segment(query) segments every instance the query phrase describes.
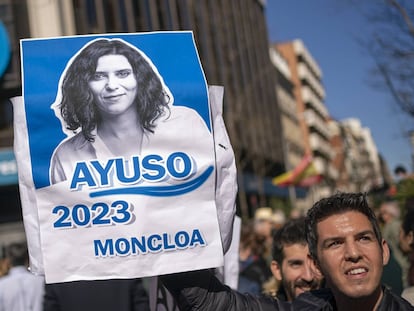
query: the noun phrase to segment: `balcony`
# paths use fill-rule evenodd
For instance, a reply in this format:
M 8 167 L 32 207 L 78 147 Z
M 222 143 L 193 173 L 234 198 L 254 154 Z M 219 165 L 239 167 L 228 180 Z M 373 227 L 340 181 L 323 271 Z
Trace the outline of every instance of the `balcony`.
M 277 88 L 277 93 L 279 106 L 282 112 L 287 115 L 292 119 L 297 120 L 297 111 L 296 102 L 292 95 L 287 92 L 286 90 L 279 86 Z
M 324 99 L 325 97 L 325 92 L 321 84 L 321 83 L 315 76 L 308 68 L 304 63 L 299 63 L 298 66 L 298 74 L 301 79 L 307 81 L 308 83 L 311 87 L 317 94 L 320 98 Z
M 321 69 L 319 67 L 317 63 L 313 58 L 301 40 L 295 40 L 294 43 L 294 49 L 297 55 L 300 55 L 307 64 L 318 78 L 321 79 L 322 75 Z
M 322 154 L 326 156 L 327 159 L 332 159 L 334 154 L 332 153 L 334 152 L 331 147 L 329 143 L 326 141 L 319 135 L 315 133 L 311 133 L 310 136 L 310 145 L 313 151 L 317 151 Z
M 286 79 L 291 80 L 292 77 L 291 74 L 288 63 L 287 62 L 276 49 L 277 48 L 270 48 L 269 51 L 270 59 L 273 65 L 278 69 L 280 73 L 284 75 Z
M 337 169 L 333 167 L 334 166 L 322 158 L 318 157 L 317 156 L 314 160 L 314 165 L 318 173 L 323 175 L 330 179 L 335 180 L 337 180 L 339 176 L 339 173 Z
M 324 159 L 320 158 L 321 157 L 316 157 L 313 161 L 313 163 L 317 172 L 322 175 L 326 175 L 326 167 Z
M 318 113 L 326 118 L 330 115 L 329 114 L 328 111 L 326 107 L 322 102 L 314 93 L 308 86 L 303 86 L 301 90 L 301 92 L 302 98 L 305 103 L 309 103 Z
M 281 119 L 284 133 L 284 137 L 288 142 L 292 143 L 297 146 L 303 146 L 303 135 L 300 127 L 298 123 L 291 119 L 287 117 L 282 116 L 282 118 Z
M 308 127 L 312 127 L 327 139 L 331 137 L 327 124 L 315 111 L 309 109 L 304 112 L 304 114 L 305 120 Z
M 331 179 L 336 180 L 339 178 L 339 173 L 337 169 L 330 163 L 328 166 L 328 175 Z

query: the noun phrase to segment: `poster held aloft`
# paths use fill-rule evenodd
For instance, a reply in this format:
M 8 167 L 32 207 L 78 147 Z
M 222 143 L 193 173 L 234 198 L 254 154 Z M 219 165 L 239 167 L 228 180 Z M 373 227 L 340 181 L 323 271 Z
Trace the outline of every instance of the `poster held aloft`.
M 16 152 L 24 218 L 33 272 L 45 275 L 48 283 L 82 280 L 143 277 L 183 271 L 221 266 L 223 262 L 222 238 L 229 219 L 217 220 L 216 202 L 217 172 L 213 121 L 210 115 L 208 90 L 191 32 L 160 32 L 155 33 L 102 35 L 22 40 L 23 100 L 14 100 L 15 116 L 21 123 L 16 125 Z M 224 159 L 231 173 L 226 179 L 235 181 L 234 157 L 230 144 L 228 154 L 218 156 Z M 227 218 L 234 216 L 234 202 L 237 186 L 233 185 L 232 193 L 226 200 Z

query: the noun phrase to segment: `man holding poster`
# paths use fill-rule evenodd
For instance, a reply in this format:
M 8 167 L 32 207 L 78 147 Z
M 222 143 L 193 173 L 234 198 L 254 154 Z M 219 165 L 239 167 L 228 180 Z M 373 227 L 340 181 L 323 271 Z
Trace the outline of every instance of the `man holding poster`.
M 18 166 L 26 234 L 32 236 L 29 246 L 35 273 L 45 273 L 47 283 L 83 280 L 144 277 L 182 271 L 222 266 L 223 252 L 217 218 L 215 198 L 217 154 L 214 141 L 207 88 L 191 32 L 173 32 L 169 33 L 157 33 L 70 37 L 50 39 L 22 40 L 24 104 L 14 101 L 16 124 L 16 143 L 15 147 Z M 48 102 L 51 103 L 60 124 L 51 118 Z M 45 56 L 44 51 L 54 51 Z

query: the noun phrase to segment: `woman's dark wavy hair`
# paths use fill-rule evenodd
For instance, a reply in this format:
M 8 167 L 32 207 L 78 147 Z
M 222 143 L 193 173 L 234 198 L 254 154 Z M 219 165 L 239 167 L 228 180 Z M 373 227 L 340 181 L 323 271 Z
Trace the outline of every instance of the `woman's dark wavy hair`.
M 364 214 L 372 225 L 375 236 L 382 250 L 382 236 L 378 222 L 374 212 L 370 207 L 367 200 L 367 195 L 364 193 L 345 193 L 339 192 L 329 197 L 322 199 L 315 203 L 307 213 L 305 222 L 306 224 L 306 235 L 310 253 L 313 259 L 317 262 L 317 244 L 318 240 L 317 229 L 317 224 L 321 221 L 333 215 L 341 214 L 350 211 L 355 211 Z
M 147 131 L 154 132 L 155 122 L 164 112 L 164 108 L 168 107 L 168 103 L 170 99 L 163 87 L 162 81 L 145 58 L 137 50 L 118 39 L 100 39 L 90 44 L 77 55 L 67 70 L 61 86 L 62 96 L 62 100 L 59 106 L 62 117 L 66 124 L 68 129 L 74 131 L 81 127 L 84 137 L 89 141 L 95 140 L 92 132 L 100 121 L 100 115 L 95 104 L 93 95 L 89 88 L 88 83 L 92 78 L 95 72 L 99 58 L 106 55 L 121 55 L 125 56 L 131 65 L 138 85 L 135 103 L 141 125 Z

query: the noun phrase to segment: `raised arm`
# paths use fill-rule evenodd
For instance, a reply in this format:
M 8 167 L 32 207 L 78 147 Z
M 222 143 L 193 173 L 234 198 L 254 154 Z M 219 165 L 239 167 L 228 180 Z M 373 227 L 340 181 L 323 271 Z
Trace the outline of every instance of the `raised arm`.
M 242 294 L 221 283 L 213 274 L 210 270 L 194 271 L 160 276 L 161 281 L 174 297 L 180 309 L 180 310 L 219 311 L 234 311 L 238 310 L 251 311 L 266 311 L 291 310 L 290 304 L 276 300 L 267 296 L 255 296 L 248 294 Z

